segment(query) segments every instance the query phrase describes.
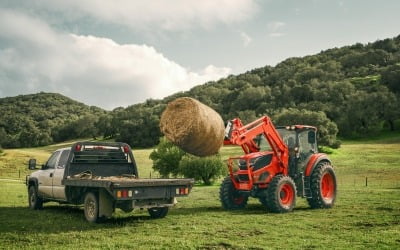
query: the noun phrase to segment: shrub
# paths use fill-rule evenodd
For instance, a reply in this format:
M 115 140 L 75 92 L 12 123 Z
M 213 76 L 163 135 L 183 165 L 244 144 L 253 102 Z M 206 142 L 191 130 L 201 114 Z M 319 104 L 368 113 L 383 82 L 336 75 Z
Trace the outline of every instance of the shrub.
M 153 160 L 153 169 L 159 172 L 161 176 L 165 178 L 170 176 L 168 175 L 177 176 L 179 173 L 179 163 L 185 152 L 170 142 L 169 142 L 165 137 L 161 138 L 159 143 L 150 155 L 150 159 Z
M 183 175 L 188 178 L 193 178 L 197 181 L 201 180 L 206 185 L 211 185 L 215 179 L 221 176 L 226 175 L 226 170 L 225 165 L 220 156 L 216 155 L 207 157 L 198 157 L 190 155 L 185 155 L 181 160 L 179 166 L 179 172 Z

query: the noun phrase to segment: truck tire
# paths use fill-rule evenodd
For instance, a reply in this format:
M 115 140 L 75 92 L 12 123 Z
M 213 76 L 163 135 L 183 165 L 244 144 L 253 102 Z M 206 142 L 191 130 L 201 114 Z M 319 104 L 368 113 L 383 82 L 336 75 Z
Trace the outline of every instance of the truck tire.
M 243 209 L 247 205 L 248 197 L 247 195 L 240 194 L 235 188 L 230 177 L 231 176 L 227 176 L 222 183 L 220 189 L 220 200 L 222 205 L 224 209 L 230 210 L 234 210 Z
M 89 193 L 86 193 L 84 201 L 84 212 L 86 220 L 92 223 L 100 222 L 99 221 L 99 202 L 98 198 L 96 194 L 92 192 L 87 192 Z
M 282 175 L 276 175 L 272 180 L 269 185 L 267 189 L 266 196 L 260 198 L 261 203 L 266 207 L 269 211 L 277 213 L 284 213 L 292 211 L 295 206 L 296 200 L 296 187 L 294 182 L 291 177 Z
M 32 184 L 29 188 L 28 193 L 28 197 L 29 207 L 34 210 L 42 209 L 43 207 L 43 201 L 38 195 L 36 187 L 33 185 Z
M 169 208 L 167 207 L 156 207 L 152 208 L 149 208 L 148 211 L 152 219 L 153 218 L 155 219 L 160 218 L 164 218 L 167 214 L 169 210 Z
M 336 197 L 337 189 L 336 176 L 333 168 L 329 162 L 320 162 L 315 168 L 312 173 L 310 178 L 310 182 L 311 198 L 307 198 L 308 203 L 311 208 L 329 208 L 333 207 Z

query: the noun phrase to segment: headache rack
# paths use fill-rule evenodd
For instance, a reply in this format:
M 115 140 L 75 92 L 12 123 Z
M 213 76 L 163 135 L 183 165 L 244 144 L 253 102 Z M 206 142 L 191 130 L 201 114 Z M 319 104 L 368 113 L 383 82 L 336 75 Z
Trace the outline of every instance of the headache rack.
M 101 150 L 97 149 L 95 150 L 90 150 L 80 151 L 74 152 L 74 156 L 72 160 L 72 163 L 122 163 L 128 163 L 128 154 L 125 153 L 120 150 L 122 149 L 113 150 L 107 149 L 103 149 Z
M 129 145 L 125 143 L 110 143 L 88 142 L 78 142 L 72 146 L 70 160 L 70 165 L 67 176 L 72 176 L 86 172 L 90 173 L 94 176 L 131 175 L 137 176 L 137 168 Z

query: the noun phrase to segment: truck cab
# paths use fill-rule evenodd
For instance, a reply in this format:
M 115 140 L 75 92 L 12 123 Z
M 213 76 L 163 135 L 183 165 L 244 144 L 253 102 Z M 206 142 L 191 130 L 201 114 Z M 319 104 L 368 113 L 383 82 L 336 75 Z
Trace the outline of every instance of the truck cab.
M 66 201 L 65 186 L 61 183 L 64 176 L 65 169 L 71 150 L 70 148 L 63 148 L 53 152 L 45 164 L 42 165 L 40 170 L 32 173 L 29 177 L 30 181 L 34 181 L 37 188 L 37 194 L 46 199 L 52 199 L 60 201 Z M 36 168 L 35 160 L 30 162 L 29 167 L 32 170 Z

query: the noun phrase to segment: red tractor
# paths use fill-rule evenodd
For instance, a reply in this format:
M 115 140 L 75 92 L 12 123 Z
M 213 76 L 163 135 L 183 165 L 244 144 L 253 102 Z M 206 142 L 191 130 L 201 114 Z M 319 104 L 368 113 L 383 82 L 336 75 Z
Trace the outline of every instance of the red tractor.
M 225 144 L 240 145 L 246 154 L 239 157 L 233 157 L 228 159 L 229 175 L 224 180 L 220 189 L 220 198 L 222 205 L 225 209 L 240 209 L 245 207 L 250 196 L 258 199 L 269 211 L 280 213 L 289 212 L 293 210 L 296 200 L 296 196 L 306 198 L 311 208 L 330 208 L 334 205 L 337 190 L 336 177 L 333 167 L 326 154 L 318 153 L 316 138 L 316 128 L 311 126 L 297 125 L 275 128 L 269 117 L 264 117 L 244 126 L 239 118 L 229 122 L 226 128 Z

